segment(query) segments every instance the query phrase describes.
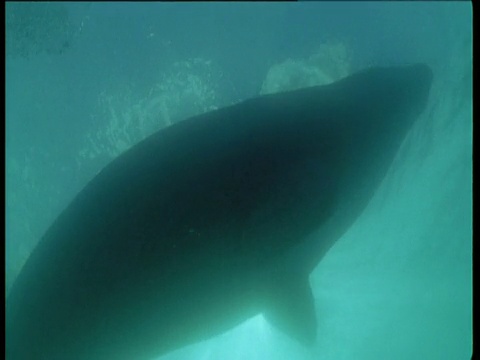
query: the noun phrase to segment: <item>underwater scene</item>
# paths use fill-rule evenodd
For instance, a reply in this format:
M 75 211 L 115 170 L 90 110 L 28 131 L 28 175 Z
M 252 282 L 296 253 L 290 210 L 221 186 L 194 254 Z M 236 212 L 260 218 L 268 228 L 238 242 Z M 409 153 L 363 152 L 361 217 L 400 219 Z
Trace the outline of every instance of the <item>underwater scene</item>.
M 6 360 L 223 360 L 470 359 L 472 355 L 472 128 L 472 5 L 468 2 L 400 2 L 174 3 L 6 2 L 6 18 L 6 237 L 5 242 Z

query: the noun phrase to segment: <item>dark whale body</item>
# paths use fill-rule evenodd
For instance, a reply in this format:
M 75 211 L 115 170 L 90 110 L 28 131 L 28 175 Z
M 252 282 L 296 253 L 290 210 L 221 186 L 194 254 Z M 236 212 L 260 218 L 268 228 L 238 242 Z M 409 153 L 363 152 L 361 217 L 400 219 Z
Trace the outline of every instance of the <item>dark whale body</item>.
M 274 324 L 304 343 L 312 343 L 317 335 L 314 303 L 309 284 L 309 274 L 332 244 L 349 228 L 365 207 L 383 178 L 407 132 L 426 105 L 433 73 L 426 65 L 369 69 L 332 84 L 255 98 L 235 105 L 191 118 L 160 131 L 130 149 L 106 166 L 76 197 L 51 226 L 32 253 L 13 286 L 7 299 L 6 316 L 6 360 L 147 360 L 194 342 L 214 336 L 261 312 Z

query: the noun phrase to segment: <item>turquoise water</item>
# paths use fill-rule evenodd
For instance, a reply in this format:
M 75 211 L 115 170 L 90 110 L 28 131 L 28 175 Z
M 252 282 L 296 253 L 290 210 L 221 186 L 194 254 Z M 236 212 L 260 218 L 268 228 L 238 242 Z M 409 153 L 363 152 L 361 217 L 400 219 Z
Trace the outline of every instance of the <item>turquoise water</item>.
M 309 278 L 315 296 L 318 325 L 317 341 L 312 348 L 305 348 L 272 327 L 259 315 L 220 336 L 176 351 L 161 359 L 470 359 L 472 348 L 472 48 L 471 7 L 469 3 L 403 3 L 319 4 L 287 4 L 191 5 L 73 4 L 32 13 L 16 8 L 6 10 L 25 16 L 38 35 L 28 37 L 23 30 L 26 23 L 14 22 L 7 30 L 6 103 L 6 269 L 7 289 L 41 235 L 76 193 L 111 159 L 153 131 L 191 115 L 236 102 L 269 89 L 292 86 L 291 78 L 299 73 L 304 81 L 328 81 L 369 65 L 390 65 L 408 62 L 427 62 L 436 74 L 427 109 L 407 139 L 390 172 L 363 215 L 325 257 Z M 22 42 L 22 46 L 8 47 L 9 41 Z

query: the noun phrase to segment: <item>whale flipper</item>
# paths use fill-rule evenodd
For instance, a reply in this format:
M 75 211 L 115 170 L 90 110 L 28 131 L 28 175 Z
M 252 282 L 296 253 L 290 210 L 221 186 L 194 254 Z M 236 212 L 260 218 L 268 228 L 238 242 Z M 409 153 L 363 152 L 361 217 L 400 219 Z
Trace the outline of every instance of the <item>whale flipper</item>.
M 316 337 L 317 325 L 314 300 L 311 288 L 308 279 L 308 275 L 300 276 L 288 274 L 283 274 L 284 276 L 269 287 L 270 292 L 269 304 L 264 312 L 264 316 L 269 322 L 280 330 L 301 343 L 306 345 L 310 345 L 314 343 Z

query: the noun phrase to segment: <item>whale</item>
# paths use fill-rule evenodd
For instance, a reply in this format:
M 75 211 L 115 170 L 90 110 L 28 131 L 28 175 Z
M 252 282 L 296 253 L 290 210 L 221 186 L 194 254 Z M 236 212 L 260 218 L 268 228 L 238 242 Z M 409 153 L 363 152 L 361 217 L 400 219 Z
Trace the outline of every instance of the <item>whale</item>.
M 150 360 L 182 347 L 219 335 L 260 313 L 274 326 L 306 346 L 317 340 L 317 316 L 309 276 L 332 246 L 351 226 L 362 213 L 389 170 L 408 133 L 427 106 L 433 73 L 427 64 L 411 64 L 402 66 L 367 68 L 331 84 L 260 96 L 183 120 L 153 134 L 124 152 L 102 169 L 73 199 L 43 235 L 25 263 L 6 298 L 6 360 Z

